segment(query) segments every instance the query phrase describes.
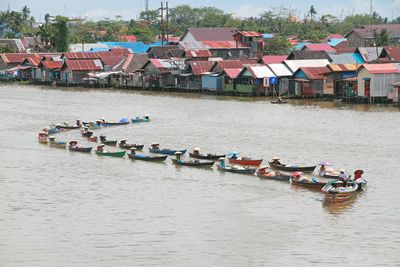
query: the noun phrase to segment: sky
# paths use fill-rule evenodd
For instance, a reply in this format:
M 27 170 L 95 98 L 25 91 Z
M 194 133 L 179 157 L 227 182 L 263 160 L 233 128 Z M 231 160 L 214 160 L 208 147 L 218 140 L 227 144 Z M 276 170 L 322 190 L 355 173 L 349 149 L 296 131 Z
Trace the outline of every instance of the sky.
M 274 7 L 290 7 L 296 9 L 300 18 L 303 18 L 310 6 L 314 5 L 319 15 L 326 14 L 332 14 L 340 18 L 342 13 L 345 15 L 369 13 L 369 0 L 276 0 L 272 1 L 264 0 L 203 0 L 199 1 L 193 0 L 169 0 L 169 6 L 171 7 L 182 4 L 187 4 L 198 7 L 205 6 L 214 6 L 231 13 L 236 17 L 244 17 L 255 16 Z M 64 15 L 72 17 L 86 17 L 89 19 L 98 20 L 105 17 L 112 18 L 116 15 L 120 15 L 125 19 L 137 18 L 138 14 L 144 9 L 144 0 L 75 0 L 59 1 L 61 0 L 0 0 L 0 10 L 5 11 L 9 6 L 11 10 L 19 10 L 25 5 L 29 6 L 34 17 L 39 21 L 43 21 L 43 18 L 46 13 L 53 15 Z M 373 0 L 373 8 L 382 16 L 390 19 L 400 17 L 400 0 Z M 160 0 L 149 0 L 150 9 L 157 9 L 160 5 Z

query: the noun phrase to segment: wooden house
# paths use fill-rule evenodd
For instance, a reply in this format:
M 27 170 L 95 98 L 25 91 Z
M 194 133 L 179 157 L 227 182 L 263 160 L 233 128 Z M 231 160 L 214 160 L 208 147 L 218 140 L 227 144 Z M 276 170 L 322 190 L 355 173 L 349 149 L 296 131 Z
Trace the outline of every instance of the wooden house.
M 319 97 L 323 95 L 324 83 L 325 79 L 325 75 L 331 71 L 328 67 L 300 67 L 293 75 L 293 80 L 297 83 L 295 95 L 302 97 Z
M 99 72 L 103 71 L 103 62 L 99 59 L 84 59 L 80 60 L 65 60 L 62 66 L 61 71 L 61 81 L 68 85 L 76 85 L 84 83 L 84 78 L 87 78 L 89 73 L 95 72 Z
M 358 86 L 358 97 L 367 99 L 371 102 L 387 101 L 389 92 L 392 88 L 391 87 L 394 83 L 400 82 L 400 64 L 392 63 L 388 63 L 384 64 L 364 64 L 359 67 L 357 71 Z
M 274 73 L 265 65 L 248 65 L 243 67 L 242 71 L 240 72 L 234 82 L 233 87 L 235 94 L 258 95 L 272 95 L 272 89 L 271 85 L 277 83 L 277 79 Z
M 346 98 L 351 98 L 357 96 L 357 74 L 356 72 L 359 65 L 355 64 L 331 64 L 327 67 L 332 71 L 325 75 L 325 81 L 323 91 L 323 95 L 327 97 Z

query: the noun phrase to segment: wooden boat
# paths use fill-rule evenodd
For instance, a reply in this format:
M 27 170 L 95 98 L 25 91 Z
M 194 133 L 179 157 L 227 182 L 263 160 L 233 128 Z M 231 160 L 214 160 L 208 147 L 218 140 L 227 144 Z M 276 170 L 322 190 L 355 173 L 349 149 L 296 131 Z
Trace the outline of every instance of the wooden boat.
M 70 146 L 68 147 L 70 151 L 85 153 L 91 153 L 92 149 L 92 147 L 86 147 L 74 146 Z
M 289 103 L 287 101 L 283 100 L 276 100 L 269 102 L 272 104 L 284 104 Z
M 78 129 L 82 127 L 82 124 L 77 122 L 77 124 L 75 125 L 70 125 L 65 123 L 62 125 L 58 124 L 54 127 L 61 130 L 69 130 Z
M 236 173 L 241 174 L 254 175 L 257 169 L 240 166 L 235 165 L 231 166 L 226 166 L 222 160 L 221 162 L 217 163 L 217 166 L 218 170 L 226 172 Z
M 51 142 L 50 140 L 50 144 L 49 142 L 50 147 L 61 148 L 61 149 L 65 149 L 67 145 L 67 143 L 62 141 L 55 141 Z
M 291 176 L 289 175 L 283 174 L 279 172 L 271 171 L 265 171 L 269 168 L 267 167 L 263 168 L 260 168 L 257 172 L 257 176 L 261 179 L 266 179 L 282 181 L 289 181 Z
M 349 180 L 346 187 L 343 187 L 343 183 L 339 184 L 338 185 L 339 180 L 334 180 L 327 183 L 326 184 L 321 190 L 325 195 L 325 201 L 331 203 L 337 203 L 344 202 L 348 200 L 353 197 L 358 189 L 359 185 L 354 181 L 353 180 Z
M 97 150 L 96 149 L 96 154 L 101 156 L 118 157 L 124 157 L 125 153 L 127 152 L 125 151 L 113 152 L 105 151 L 101 152 Z
M 88 137 L 87 140 L 88 141 L 93 142 L 97 142 L 98 141 L 98 137 L 96 136 L 90 136 L 92 137 Z
M 147 161 L 159 162 L 164 161 L 166 160 L 168 156 L 167 155 L 163 156 L 155 156 L 151 155 L 137 154 L 136 153 L 134 154 L 128 153 L 128 157 L 131 159 Z
M 233 159 L 235 158 L 229 158 L 229 163 L 232 164 L 238 165 L 251 166 L 257 166 L 261 165 L 261 164 L 263 160 L 262 159 L 258 159 L 242 158 Z
M 320 181 L 315 178 L 310 179 L 310 178 L 302 176 L 297 176 L 297 177 L 292 175 L 290 179 L 291 184 L 294 185 L 299 186 L 316 189 L 321 189 L 325 186 L 326 182 L 324 182 Z
M 297 171 L 304 172 L 313 172 L 316 167 L 316 165 L 312 166 L 307 166 L 289 165 L 283 164 L 279 165 L 272 163 L 274 162 L 269 161 L 269 164 L 272 168 L 284 171 L 293 172 Z
M 108 140 L 107 141 L 106 136 L 100 136 L 99 139 L 100 137 L 100 142 L 103 144 L 110 146 L 116 146 L 117 144 L 117 140 Z
M 143 144 L 130 144 L 126 143 L 126 140 L 121 140 L 119 144 L 119 147 L 125 149 L 137 148 L 135 149 L 137 150 L 143 150 L 144 146 Z
M 41 143 L 46 144 L 50 141 L 48 139 L 48 134 L 45 132 L 40 132 L 38 135 L 38 142 Z
M 93 132 L 91 131 L 82 131 L 81 133 L 83 137 L 88 137 L 88 138 L 92 136 L 93 134 Z
M 191 160 L 187 160 L 177 159 L 171 158 L 172 162 L 176 165 L 184 166 L 197 167 L 211 167 L 213 166 L 215 162 L 213 161 L 205 161 Z
M 227 155 L 223 154 L 220 155 L 216 154 L 207 154 L 189 153 L 190 157 L 199 159 L 212 160 L 218 160 L 219 158 L 223 158 Z
M 168 155 L 173 155 L 177 152 L 181 152 L 183 156 L 185 154 L 187 150 L 186 149 L 182 150 L 163 149 L 158 149 L 150 147 L 149 146 L 149 151 L 152 153 Z
M 102 123 L 102 126 L 106 127 L 111 126 L 115 126 L 126 125 L 130 123 L 129 120 L 128 121 L 122 122 L 108 122 L 106 121 Z
M 133 123 L 138 123 L 145 122 L 149 122 L 150 120 L 149 116 L 143 116 L 141 119 L 140 117 L 132 118 L 131 121 Z

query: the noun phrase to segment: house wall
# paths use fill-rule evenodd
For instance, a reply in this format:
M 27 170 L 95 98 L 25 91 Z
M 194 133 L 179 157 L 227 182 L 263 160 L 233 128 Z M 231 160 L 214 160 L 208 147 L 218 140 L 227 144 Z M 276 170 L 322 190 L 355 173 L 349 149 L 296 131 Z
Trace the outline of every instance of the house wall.
M 326 74 L 326 82 L 324 83 L 323 90 L 323 95 L 327 95 L 330 96 L 334 95 L 334 80 L 337 79 L 337 75 L 336 73 Z
M 189 32 L 187 32 L 187 33 L 181 41 L 186 42 L 192 42 L 196 41 L 192 34 Z
M 400 81 L 400 74 L 398 73 L 394 73 L 390 74 L 374 74 L 374 78 L 373 83 L 371 81 L 371 97 L 387 97 L 389 92 L 393 87 L 391 85 L 395 83 Z
M 348 44 L 351 47 L 361 47 L 372 46 L 374 41 L 373 40 L 373 39 L 364 38 L 360 37 L 357 33 L 353 32 L 350 34 L 349 34 L 347 38 Z
M 202 88 L 206 90 L 211 90 L 213 91 L 218 90 L 222 90 L 223 88 L 223 76 L 213 76 L 203 75 L 202 78 Z
M 357 80 L 358 96 L 363 97 L 365 96 L 365 87 L 364 89 L 365 83 L 365 78 L 370 78 L 370 83 L 372 88 L 373 81 L 374 79 L 374 75 L 370 74 L 365 68 L 362 68 L 357 74 Z

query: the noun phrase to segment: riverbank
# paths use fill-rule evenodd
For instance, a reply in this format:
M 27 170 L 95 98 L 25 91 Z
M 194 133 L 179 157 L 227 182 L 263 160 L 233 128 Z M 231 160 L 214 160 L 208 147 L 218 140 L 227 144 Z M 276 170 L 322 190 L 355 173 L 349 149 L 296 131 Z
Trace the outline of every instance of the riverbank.
M 277 98 L 277 96 L 257 96 L 245 94 L 235 94 L 231 92 L 203 90 L 186 90 L 175 88 L 143 88 L 128 86 L 91 86 L 83 84 L 81 85 L 69 85 L 61 83 L 55 84 L 49 82 L 45 82 L 11 79 L 8 80 L 0 79 L 0 83 L 6 85 L 8 84 L 27 85 L 52 88 L 76 88 L 116 90 L 126 91 L 147 92 L 156 92 L 170 94 L 182 94 L 193 95 L 216 96 L 226 97 L 234 99 L 238 97 L 251 99 L 252 100 L 257 99 L 262 101 L 264 100 L 271 101 Z M 400 107 L 400 103 L 391 103 L 384 99 L 380 101 L 376 98 L 374 102 L 371 102 L 367 99 L 346 98 L 340 99 L 335 99 L 331 97 L 296 97 L 282 96 L 283 99 L 294 101 L 298 101 L 305 100 L 303 101 L 326 102 L 341 103 L 355 105 L 355 104 L 378 105 L 385 105 L 389 106 Z

